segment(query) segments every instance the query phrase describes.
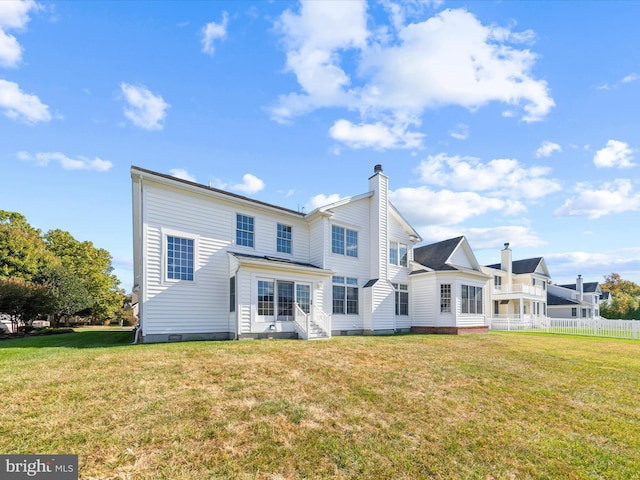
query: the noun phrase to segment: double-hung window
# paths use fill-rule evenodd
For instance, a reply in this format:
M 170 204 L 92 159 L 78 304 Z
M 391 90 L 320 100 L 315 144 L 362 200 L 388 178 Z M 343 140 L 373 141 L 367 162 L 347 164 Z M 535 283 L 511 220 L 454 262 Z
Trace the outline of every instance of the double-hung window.
M 194 239 L 184 238 L 169 235 L 167 238 L 167 279 L 174 280 L 183 280 L 194 281 Z
M 277 223 L 277 236 L 276 240 L 277 246 L 277 251 L 282 253 L 291 254 L 292 252 L 292 227 L 287 225 Z
M 407 245 L 396 242 L 390 242 L 389 255 L 389 260 L 390 264 L 406 267 L 408 263 L 407 259 L 408 255 L 408 249 Z
M 440 313 L 451 313 L 451 284 L 440 284 Z
M 236 244 L 240 246 L 254 247 L 254 218 L 252 217 L 240 214 L 237 214 L 236 219 Z
M 483 314 L 483 298 L 482 287 L 478 287 L 465 285 L 462 285 L 462 292 L 461 296 L 462 304 L 462 309 L 461 313 L 474 314 Z
M 354 257 L 358 257 L 358 232 L 356 231 L 332 225 L 332 253 Z
M 393 284 L 395 292 L 395 315 L 409 315 L 409 299 L 408 286 L 405 284 Z
M 332 278 L 333 308 L 333 314 L 352 314 L 357 315 L 359 311 L 359 292 L 357 279 L 348 277 L 339 276 L 335 276 Z

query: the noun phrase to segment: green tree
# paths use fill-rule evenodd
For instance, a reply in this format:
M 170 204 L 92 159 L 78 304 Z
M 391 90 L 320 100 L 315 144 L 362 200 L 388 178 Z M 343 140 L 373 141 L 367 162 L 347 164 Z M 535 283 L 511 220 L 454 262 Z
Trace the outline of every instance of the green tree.
M 89 294 L 92 304 L 92 317 L 102 320 L 116 318 L 123 305 L 124 292 L 119 286 L 119 280 L 113 273 L 112 258 L 108 251 L 104 249 L 96 248 L 91 241 L 79 242 L 68 232 L 56 228 L 46 233 L 44 238 L 48 251 L 55 255 L 66 269 L 76 275 L 82 282 Z
M 18 332 L 19 325 L 26 325 L 40 314 L 45 312 L 48 308 L 50 300 L 48 289 L 44 286 L 31 283 L 19 278 L 0 278 L 0 312 L 10 316 L 13 328 L 13 333 Z
M 48 296 L 46 306 L 46 313 L 51 314 L 54 318 L 55 325 L 58 326 L 61 318 L 69 317 L 87 309 L 91 308 L 93 304 L 90 296 L 82 281 L 78 276 L 61 265 L 52 265 L 42 269 L 36 278 L 37 282 L 46 288 Z
M 634 319 L 640 319 L 640 286 L 633 282 L 628 280 L 624 280 L 619 274 L 615 272 L 604 277 L 605 281 L 600 286 L 603 291 L 610 292 L 612 297 L 612 305 L 603 305 L 600 310 L 601 316 L 605 318 Z
M 41 236 L 41 232 L 30 225 L 24 216 L 18 213 L 0 210 L 0 278 L 14 277 L 30 281 L 43 266 L 60 262 L 46 249 L 46 245 Z

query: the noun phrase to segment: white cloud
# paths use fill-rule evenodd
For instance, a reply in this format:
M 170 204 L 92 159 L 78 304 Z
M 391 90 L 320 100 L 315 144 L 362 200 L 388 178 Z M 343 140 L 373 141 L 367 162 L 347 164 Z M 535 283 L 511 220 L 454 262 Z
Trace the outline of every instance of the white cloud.
M 390 148 L 417 148 L 421 147 L 422 143 L 423 134 L 408 131 L 400 125 L 390 126 L 385 125 L 380 122 L 373 124 L 362 124 L 356 125 L 347 120 L 342 119 L 335 122 L 329 132 L 331 137 L 335 140 L 342 142 L 354 149 L 365 148 L 372 148 L 376 150 L 384 150 Z
M 166 116 L 166 110 L 171 106 L 159 95 L 155 95 L 145 87 L 139 86 L 135 86 L 122 82 L 120 87 L 128 104 L 124 111 L 125 116 L 135 125 L 146 130 L 163 130 L 163 121 Z
M 229 188 L 234 191 L 238 191 L 247 194 L 253 194 L 258 192 L 264 189 L 265 185 L 263 181 L 257 177 L 249 173 L 243 175 L 243 182 L 230 186 Z
M 0 0 L 0 67 L 5 67 L 9 68 L 16 67 L 20 62 L 22 58 L 22 48 L 14 36 L 7 33 L 6 30 L 13 29 L 20 30 L 25 28 L 30 19 L 29 15 L 30 11 L 40 8 L 38 4 L 32 0 L 16 1 Z
M 533 199 L 545 196 L 561 189 L 560 184 L 555 180 L 547 178 L 551 168 L 537 166 L 525 167 L 516 160 L 512 159 L 494 159 L 485 164 L 473 157 L 450 156 L 441 153 L 423 160 L 418 167 L 418 171 L 423 182 L 444 187 L 450 187 L 459 190 L 482 191 L 490 191 L 492 196 L 503 196 L 513 198 L 524 198 Z
M 309 202 L 305 206 L 306 211 L 311 211 L 317 208 L 331 204 L 341 200 L 340 194 L 329 194 L 331 195 L 318 194 L 311 198 Z
M 529 122 L 543 119 L 554 105 L 546 81 L 534 79 L 531 73 L 537 56 L 528 49 L 517 49 L 511 45 L 516 42 L 530 42 L 534 36 L 533 32 L 515 32 L 509 27 L 485 26 L 472 14 L 463 9 L 447 9 L 425 21 L 405 24 L 405 16 L 398 5 L 388 2 L 384 4 L 391 18 L 395 31 L 385 26 L 369 31 L 367 27 L 367 5 L 361 1 L 342 2 L 302 2 L 299 14 L 288 10 L 280 17 L 277 27 L 282 34 L 287 51 L 287 69 L 295 74 L 302 91 L 280 96 L 271 110 L 272 119 L 283 122 L 321 107 L 341 107 L 360 112 L 360 126 L 383 125 L 388 133 L 398 126 L 405 131 L 407 125 L 418 125 L 425 110 L 448 105 L 458 105 L 473 110 L 495 101 L 524 110 L 523 120 Z M 394 148 L 402 148 L 406 142 L 388 142 Z M 379 142 L 368 142 L 362 146 L 380 147 Z M 353 73 L 347 67 L 354 61 Z
M 36 95 L 24 93 L 16 83 L 0 79 L 0 107 L 6 116 L 14 120 L 20 121 L 31 124 L 51 120 L 51 116 L 48 106 L 42 103 Z
M 450 136 L 458 140 L 466 140 L 469 136 L 469 126 L 465 124 L 462 123 L 457 125 L 455 130 L 450 132 Z
M 192 175 L 185 169 L 178 168 L 176 169 L 171 169 L 170 171 L 171 175 L 177 178 L 190 181 L 192 182 L 196 182 L 196 177 Z
M 227 34 L 228 15 L 227 11 L 223 11 L 222 23 L 209 22 L 202 30 L 202 50 L 203 52 L 213 56 L 215 51 L 214 46 L 214 41 L 226 38 Z
M 449 190 L 434 191 L 424 186 L 414 188 L 406 187 L 390 192 L 389 198 L 398 209 L 403 212 L 409 221 L 415 225 L 452 225 L 461 223 L 470 218 L 492 212 L 499 212 L 503 214 L 517 214 L 525 211 L 524 205 L 517 201 L 505 200 L 484 196 L 474 192 L 456 192 Z
M 623 83 L 630 83 L 636 81 L 640 79 L 640 75 L 639 75 L 635 73 L 631 73 L 623 78 L 621 81 Z
M 548 141 L 544 141 L 541 146 L 537 149 L 536 154 L 537 158 L 545 157 L 549 157 L 555 152 L 561 152 L 562 150 L 561 146 L 556 143 Z
M 19 152 L 17 157 L 21 160 L 34 162 L 36 165 L 44 167 L 53 161 L 59 163 L 64 170 L 89 170 L 103 172 L 110 170 L 113 166 L 112 162 L 107 160 L 103 160 L 99 158 L 89 159 L 85 157 L 71 158 L 59 152 L 40 152 L 33 155 L 27 152 Z
M 475 250 L 489 249 L 496 250 L 501 249 L 506 241 L 518 246 L 518 248 L 537 247 L 546 244 L 529 226 L 513 225 L 502 226 L 487 228 L 465 227 L 453 227 L 437 225 L 424 227 L 419 232 L 423 239 L 433 242 L 462 235 L 466 236 L 471 246 Z
M 625 168 L 635 166 L 633 162 L 633 151 L 627 143 L 615 140 L 609 140 L 604 148 L 597 151 L 593 159 L 595 166 L 600 168 L 613 167 Z
M 604 184 L 599 188 L 593 190 L 590 184 L 583 183 L 576 185 L 577 195 L 565 201 L 564 205 L 556 210 L 554 214 L 558 216 L 586 216 L 593 219 L 612 214 L 640 210 L 640 193 L 634 192 L 631 181 L 626 179 L 620 179 Z
M 576 275 L 581 274 L 586 281 L 603 281 L 605 275 L 616 272 L 624 278 L 636 276 L 640 268 L 640 247 L 616 250 L 589 252 L 584 251 L 545 253 L 544 258 L 553 276 L 554 283 L 575 283 Z
M 340 66 L 340 51 L 355 48 L 364 48 L 369 34 L 366 27 L 366 3 L 361 0 L 354 0 L 343 2 L 328 2 L 302 1 L 299 15 L 288 9 L 283 13 L 276 24 L 276 28 L 283 34 L 287 52 L 286 68 L 295 74 L 303 92 L 280 96 L 277 103 L 271 110 L 272 119 L 281 122 L 285 122 L 296 116 L 317 108 L 352 104 L 351 94 L 344 90 L 350 83 L 350 79 Z

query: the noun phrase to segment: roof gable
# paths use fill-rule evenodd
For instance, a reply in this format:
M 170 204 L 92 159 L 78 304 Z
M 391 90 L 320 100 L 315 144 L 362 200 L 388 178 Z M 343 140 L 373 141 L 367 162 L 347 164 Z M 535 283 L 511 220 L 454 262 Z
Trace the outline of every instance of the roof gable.
M 537 257 L 533 258 L 517 260 L 512 262 L 512 274 L 529 274 L 536 273 L 547 276 L 550 276 L 543 257 Z M 487 265 L 488 268 L 500 270 L 502 265 L 498 262 L 497 264 Z
M 461 236 L 428 245 L 422 246 L 414 249 L 414 261 L 432 270 L 437 271 L 472 270 L 480 271 L 480 267 L 465 237 Z

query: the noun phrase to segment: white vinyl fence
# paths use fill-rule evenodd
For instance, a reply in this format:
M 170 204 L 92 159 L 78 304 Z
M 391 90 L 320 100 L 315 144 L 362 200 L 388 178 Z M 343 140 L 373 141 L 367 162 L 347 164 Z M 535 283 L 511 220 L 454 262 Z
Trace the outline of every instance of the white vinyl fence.
M 538 317 L 531 318 L 507 317 L 490 319 L 490 330 L 505 331 L 538 331 L 561 334 L 582 335 L 614 338 L 633 339 L 640 339 L 640 320 L 613 320 L 601 318 L 596 319 L 576 318 L 560 318 Z

